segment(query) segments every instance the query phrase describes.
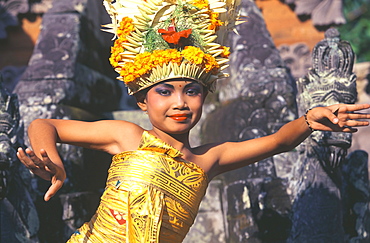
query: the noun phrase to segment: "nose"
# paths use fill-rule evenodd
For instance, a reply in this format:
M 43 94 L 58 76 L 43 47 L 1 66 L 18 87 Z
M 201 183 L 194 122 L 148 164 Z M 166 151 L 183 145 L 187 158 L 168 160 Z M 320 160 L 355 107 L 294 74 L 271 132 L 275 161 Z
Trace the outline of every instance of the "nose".
M 183 110 L 181 109 L 186 109 L 188 108 L 186 100 L 183 94 L 179 92 L 180 93 L 177 93 L 174 97 L 173 107 L 174 109 L 178 109 Z

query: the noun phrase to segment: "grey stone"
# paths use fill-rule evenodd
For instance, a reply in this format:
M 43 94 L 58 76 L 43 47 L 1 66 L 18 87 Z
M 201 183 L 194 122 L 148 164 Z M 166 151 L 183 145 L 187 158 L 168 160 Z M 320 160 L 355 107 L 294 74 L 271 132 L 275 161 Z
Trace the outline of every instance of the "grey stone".
M 233 141 L 242 141 L 267 135 L 277 131 L 283 125 L 296 117 L 294 89 L 293 81 L 268 32 L 260 12 L 253 1 L 242 1 L 242 13 L 248 16 L 248 22 L 237 27 L 239 35 L 229 34 L 229 41 L 232 51 L 229 70 L 231 77 L 219 83 L 219 90 L 218 103 L 213 103 L 215 108 L 208 113 L 202 124 L 202 143 Z M 290 227 L 287 211 L 278 211 L 273 206 L 264 211 L 258 206 L 265 207 L 265 199 L 272 200 L 269 194 L 273 195 L 272 191 L 262 191 L 268 180 L 274 181 L 277 176 L 276 164 L 273 157 L 264 160 L 224 174 L 216 178 L 223 180 L 227 193 L 226 212 L 227 226 L 227 242 L 261 242 L 269 237 L 276 236 L 276 232 L 267 223 L 272 217 L 275 225 L 280 225 L 281 237 L 286 238 Z M 288 183 L 283 183 L 280 191 L 284 191 L 286 208 L 290 211 L 290 196 L 287 191 Z M 286 171 L 291 171 L 289 162 L 290 158 L 287 157 L 288 162 L 279 164 L 279 172 Z M 260 214 L 256 215 L 256 209 Z
M 4 87 L 1 74 L 0 77 L 0 224 L 1 228 L 0 241 L 3 242 L 9 241 L 14 242 L 37 242 L 38 238 L 39 220 L 33 200 L 32 195 L 34 193 L 33 189 L 30 185 L 31 179 L 31 174 L 20 162 L 16 156 L 16 149 L 21 146 L 23 147 L 23 128 L 20 123 L 20 117 L 17 96 L 7 92 Z
M 188 234 L 183 242 L 186 243 L 197 243 L 201 241 L 204 242 L 220 242 L 218 243 L 226 242 L 226 221 L 225 216 L 223 213 L 226 200 L 223 189 L 224 189 L 224 183 L 220 180 L 214 180 L 209 183 L 206 194 L 200 205 L 199 211 L 195 221 Z
M 343 15 L 342 8 L 342 1 L 332 0 L 317 0 L 313 1 L 291 0 L 286 0 L 282 1 L 292 6 L 296 14 L 302 19 L 306 19 L 309 17 L 311 18 L 314 25 L 317 26 L 330 26 L 343 24 L 347 23 Z
M 344 227 L 342 201 L 345 194 L 341 189 L 342 180 L 340 170 L 351 143 L 351 134 L 338 132 L 315 131 L 296 149 L 300 151 L 297 163 L 294 166 L 295 174 L 299 176 L 292 183 L 293 209 L 292 216 L 292 230 L 288 242 L 344 242 L 347 236 Z M 354 54 L 348 42 L 340 40 L 339 32 L 335 29 L 328 29 L 325 34 L 325 39 L 319 42 L 315 47 L 312 54 L 312 67 L 305 78 L 300 79 L 297 83 L 299 91 L 297 97 L 300 115 L 304 113 L 307 109 L 318 106 L 325 106 L 340 103 L 354 103 L 356 99 L 356 79 L 352 71 L 354 59 Z

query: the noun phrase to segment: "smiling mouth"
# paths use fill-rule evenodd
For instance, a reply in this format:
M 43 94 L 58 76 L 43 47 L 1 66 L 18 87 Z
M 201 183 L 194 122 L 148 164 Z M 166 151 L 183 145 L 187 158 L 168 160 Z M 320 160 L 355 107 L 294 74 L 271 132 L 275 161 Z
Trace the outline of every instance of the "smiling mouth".
M 189 116 L 184 114 L 176 114 L 169 116 L 171 119 L 178 121 L 184 121 L 189 118 Z

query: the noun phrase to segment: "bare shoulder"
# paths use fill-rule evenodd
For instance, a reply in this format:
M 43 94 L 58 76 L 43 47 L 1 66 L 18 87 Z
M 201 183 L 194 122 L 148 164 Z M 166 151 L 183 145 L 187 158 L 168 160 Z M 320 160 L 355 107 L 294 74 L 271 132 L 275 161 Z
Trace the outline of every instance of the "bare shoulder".
M 133 123 L 121 120 L 105 120 L 100 122 L 103 127 L 105 131 L 110 134 L 111 138 L 112 136 L 116 142 L 116 147 L 118 148 L 113 148 L 113 151 L 109 152 L 114 154 L 117 153 L 128 150 L 133 150 L 137 149 L 141 139 L 144 129 L 138 125 Z
M 220 155 L 220 150 L 221 152 L 223 143 L 210 143 L 208 144 L 203 145 L 196 147 L 195 146 L 192 150 L 194 157 L 192 161 L 202 168 L 208 175 L 210 179 L 214 177 L 217 173 L 214 171 L 217 166 Z

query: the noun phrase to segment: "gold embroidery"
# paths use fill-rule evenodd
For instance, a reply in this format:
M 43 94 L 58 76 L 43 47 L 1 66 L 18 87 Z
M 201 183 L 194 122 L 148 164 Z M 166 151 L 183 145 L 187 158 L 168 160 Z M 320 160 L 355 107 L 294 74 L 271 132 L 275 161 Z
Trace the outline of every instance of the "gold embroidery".
M 202 169 L 195 164 L 181 159 L 181 152 L 145 131 L 137 151 L 128 151 L 118 154 L 113 157 L 107 181 L 106 189 L 101 199 L 101 203 L 95 215 L 89 223 L 85 223 L 71 238 L 68 242 L 103 242 L 108 239 L 112 242 L 181 242 L 185 236 L 193 222 L 197 213 L 200 202 L 204 195 L 208 183 L 206 175 Z

